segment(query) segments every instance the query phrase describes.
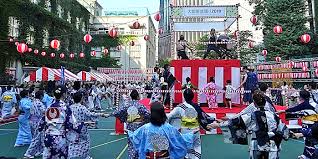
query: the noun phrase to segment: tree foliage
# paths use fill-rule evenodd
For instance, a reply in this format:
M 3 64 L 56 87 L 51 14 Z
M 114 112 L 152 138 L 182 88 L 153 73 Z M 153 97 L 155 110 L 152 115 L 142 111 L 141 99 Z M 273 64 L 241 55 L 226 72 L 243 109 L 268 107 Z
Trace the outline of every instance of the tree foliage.
M 277 56 L 283 57 L 281 58 L 286 59 L 302 56 L 312 56 L 317 53 L 316 48 L 317 43 L 317 39 L 315 33 L 310 32 L 308 27 L 305 26 L 308 21 L 308 17 L 306 17 L 307 6 L 305 0 L 249 0 L 250 3 L 255 5 L 254 13 L 258 18 L 257 29 L 263 29 L 264 39 L 264 46 L 268 51 L 268 60 L 273 60 Z M 311 42 L 307 44 L 303 44 L 300 40 L 300 36 L 305 33 L 310 34 L 312 38 Z M 283 29 L 283 34 L 277 35 L 273 32 L 273 28 L 277 25 L 281 25 Z

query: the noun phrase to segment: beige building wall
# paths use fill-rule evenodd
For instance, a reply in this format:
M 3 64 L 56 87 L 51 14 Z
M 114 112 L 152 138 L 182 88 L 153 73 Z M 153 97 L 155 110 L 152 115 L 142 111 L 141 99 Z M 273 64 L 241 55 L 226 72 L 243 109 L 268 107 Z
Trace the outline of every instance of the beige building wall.
M 144 69 L 154 67 L 156 63 L 156 30 L 151 17 L 131 16 L 98 16 L 94 21 L 94 27 L 99 30 L 91 34 L 104 34 L 108 33 L 109 28 L 115 26 L 118 31 L 118 35 L 135 35 L 136 39 L 134 40 L 135 44 L 134 46 L 130 46 L 129 43 L 123 44 L 121 50 L 119 51 L 115 48 L 111 48 L 110 52 L 110 56 L 116 58 L 122 66 L 122 69 Z M 133 29 L 130 27 L 138 18 L 138 21 L 141 25 L 141 29 Z M 150 35 L 150 40 L 145 42 L 144 37 L 145 35 Z M 97 51 L 97 57 L 103 53 Z M 96 50 L 103 50 L 103 48 L 96 48 Z

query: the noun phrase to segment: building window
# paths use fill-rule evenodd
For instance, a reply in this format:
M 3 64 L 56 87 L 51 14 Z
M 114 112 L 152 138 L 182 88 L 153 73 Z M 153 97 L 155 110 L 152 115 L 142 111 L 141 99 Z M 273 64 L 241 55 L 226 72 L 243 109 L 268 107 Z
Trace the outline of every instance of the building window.
M 13 17 L 9 17 L 9 35 L 14 37 L 18 37 L 19 35 L 19 24 L 17 18 Z

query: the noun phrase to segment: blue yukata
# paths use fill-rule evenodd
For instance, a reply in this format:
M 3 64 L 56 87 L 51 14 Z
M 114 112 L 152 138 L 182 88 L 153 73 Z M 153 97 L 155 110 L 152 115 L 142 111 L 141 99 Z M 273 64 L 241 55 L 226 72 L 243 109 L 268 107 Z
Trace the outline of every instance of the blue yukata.
M 305 148 L 304 155 L 301 156 L 305 159 L 314 159 L 318 158 L 318 149 L 316 145 L 318 145 L 317 132 L 313 131 L 314 130 L 318 131 L 318 123 L 314 123 L 310 128 L 308 127 L 306 127 L 302 128 L 301 133 L 303 134 L 306 139 L 306 140 L 311 141 L 309 142 L 313 144 L 307 145 L 305 145 Z
M 77 139 L 75 140 L 70 140 L 68 151 L 69 151 L 69 158 L 75 158 L 88 159 L 90 158 L 89 154 L 90 142 L 90 138 L 88 130 L 88 126 L 84 125 L 83 126 L 80 133 L 79 134 L 75 131 L 73 130 L 68 133 L 68 136 L 72 136 L 69 138 Z M 102 115 L 101 113 L 95 113 L 91 112 L 84 106 L 78 103 L 71 105 L 70 108 L 74 117 L 78 124 L 79 123 L 87 122 L 93 120 Z
M 131 100 L 133 101 L 128 102 L 127 106 L 125 103 L 119 110 L 117 110 L 110 115 L 117 117 L 115 118 L 117 118 L 122 122 L 127 124 L 127 129 L 130 131 L 134 131 L 148 122 L 150 118 L 150 114 L 146 107 L 139 103 L 139 101 L 135 100 Z M 138 152 L 137 152 L 134 150 L 132 142 L 129 139 L 128 141 L 128 158 L 131 159 L 139 159 L 138 156 Z
M 134 132 L 128 132 L 129 139 L 133 142 L 134 147 L 138 153 L 140 159 L 164 158 L 177 159 L 181 159 L 185 157 L 187 153 L 187 151 L 193 148 L 194 137 L 193 133 L 190 133 L 181 135 L 179 131 L 170 124 L 166 123 L 160 126 L 156 126 L 150 123 L 148 123 L 138 129 Z
M 40 155 L 43 151 L 43 144 L 42 144 L 44 140 L 44 134 L 43 132 L 39 132 L 38 127 L 38 125 L 41 120 L 44 116 L 45 110 L 46 110 L 45 106 L 41 101 L 40 99 L 34 99 L 33 102 L 30 112 L 31 116 L 30 117 L 30 124 L 31 128 L 32 136 L 33 137 L 30 145 L 24 156 L 36 156 Z
M 46 93 L 44 93 L 44 97 L 43 97 L 42 101 L 46 107 L 47 108 L 52 105 L 50 104 L 53 104 L 54 100 L 54 98 L 50 96 Z
M 11 112 L 14 105 L 15 103 L 16 105 L 17 101 L 15 93 L 11 91 L 7 91 L 3 93 L 1 97 L 1 101 L 2 105 L 1 116 L 2 114 L 1 118 L 7 118 L 11 116 Z
M 312 106 L 309 102 L 309 100 L 307 100 L 294 107 L 290 108 L 286 110 L 286 115 L 289 114 L 295 114 L 301 117 L 302 121 L 302 129 L 305 130 L 310 130 L 313 125 L 317 122 L 318 122 L 318 115 L 316 111 L 315 112 L 315 107 Z M 311 138 L 306 138 L 305 136 L 305 145 L 303 153 L 304 154 L 300 155 L 306 159 L 313 159 L 312 156 L 314 154 L 310 153 L 314 150 L 317 143 L 316 143 L 312 140 L 309 139 Z M 305 132 L 304 134 L 309 134 Z M 308 158 L 305 158 L 306 157 Z
M 77 124 L 74 117 L 72 115 L 71 109 L 65 105 L 64 101 L 56 100 L 50 107 L 46 109 L 45 116 L 41 120 L 39 124 L 39 131 L 42 132 L 43 130 L 45 135 L 44 140 L 44 144 L 43 159 L 68 159 L 68 140 L 76 140 L 76 137 L 71 139 L 67 139 L 67 132 L 73 130 L 80 134 L 83 123 Z
M 31 143 L 32 137 L 30 124 L 29 119 L 30 121 L 30 110 L 32 106 L 32 103 L 31 99 L 27 98 L 22 98 L 19 103 L 19 106 L 20 114 L 18 118 L 19 128 L 17 138 L 15 144 L 15 146 L 27 145 Z

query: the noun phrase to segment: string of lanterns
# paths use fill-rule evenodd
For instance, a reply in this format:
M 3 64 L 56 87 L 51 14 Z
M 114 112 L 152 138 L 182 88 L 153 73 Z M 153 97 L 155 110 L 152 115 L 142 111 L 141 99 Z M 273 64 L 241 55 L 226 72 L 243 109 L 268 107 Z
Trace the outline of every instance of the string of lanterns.
M 311 38 L 312 37 L 308 34 L 306 33 L 302 35 L 299 38 L 302 43 L 306 44 L 310 42 Z M 283 32 L 283 30 L 282 26 L 278 25 L 276 25 L 275 27 L 274 25 L 273 31 L 277 36 Z M 258 21 L 258 19 L 256 15 L 254 15 L 250 18 L 250 22 L 254 25 L 256 25 Z M 266 56 L 268 52 L 266 49 L 263 49 L 261 53 L 265 58 L 266 60 Z M 254 46 L 253 42 L 251 41 L 248 42 L 248 47 L 251 48 L 255 47 Z M 277 62 L 281 62 L 281 57 L 275 57 L 275 61 Z M 235 36 L 234 37 L 238 36 L 237 35 L 236 31 L 234 32 Z
M 17 41 L 16 40 L 15 44 L 17 47 L 17 51 L 21 54 L 28 52 L 32 52 L 33 51 L 35 55 L 38 55 L 39 54 L 39 50 L 38 49 L 34 49 L 34 52 L 32 48 L 28 48 L 28 45 L 25 43 L 24 42 L 20 43 Z M 58 50 L 61 42 L 57 39 L 55 39 L 50 42 L 50 47 L 53 49 Z M 115 27 L 114 25 L 109 31 L 108 34 L 110 37 L 115 38 L 118 36 L 118 32 Z M 83 41 L 88 44 L 93 40 L 92 36 L 90 34 L 86 34 L 83 38 Z M 141 26 L 137 19 L 132 25 L 134 29 L 139 29 Z M 154 16 L 154 18 L 156 21 L 160 21 L 161 20 L 161 16 L 159 12 L 156 12 Z M 150 40 L 150 36 L 148 35 L 144 35 L 144 40 L 146 41 Z M 161 28 L 160 27 L 157 31 L 158 34 L 163 34 L 163 29 Z M 96 56 L 96 51 L 94 50 L 90 52 L 92 57 Z M 64 53 L 60 53 L 59 57 L 62 59 L 66 58 Z M 80 58 L 84 58 L 85 56 L 86 55 L 82 52 L 80 52 L 79 55 Z M 103 52 L 105 56 L 109 53 L 108 49 L 104 49 Z M 75 55 L 74 53 L 70 53 L 69 57 L 72 59 L 76 56 Z M 53 58 L 57 57 L 56 56 L 56 54 L 54 53 L 50 53 L 50 57 Z M 9 42 L 13 42 L 15 41 L 13 37 L 9 37 Z M 136 42 L 132 41 L 128 44 L 134 47 L 135 43 Z M 120 45 L 115 48 L 119 51 L 123 48 Z M 46 52 L 42 50 L 41 54 L 42 56 L 46 56 Z M 54 36 L 57 37 L 59 36 Z

